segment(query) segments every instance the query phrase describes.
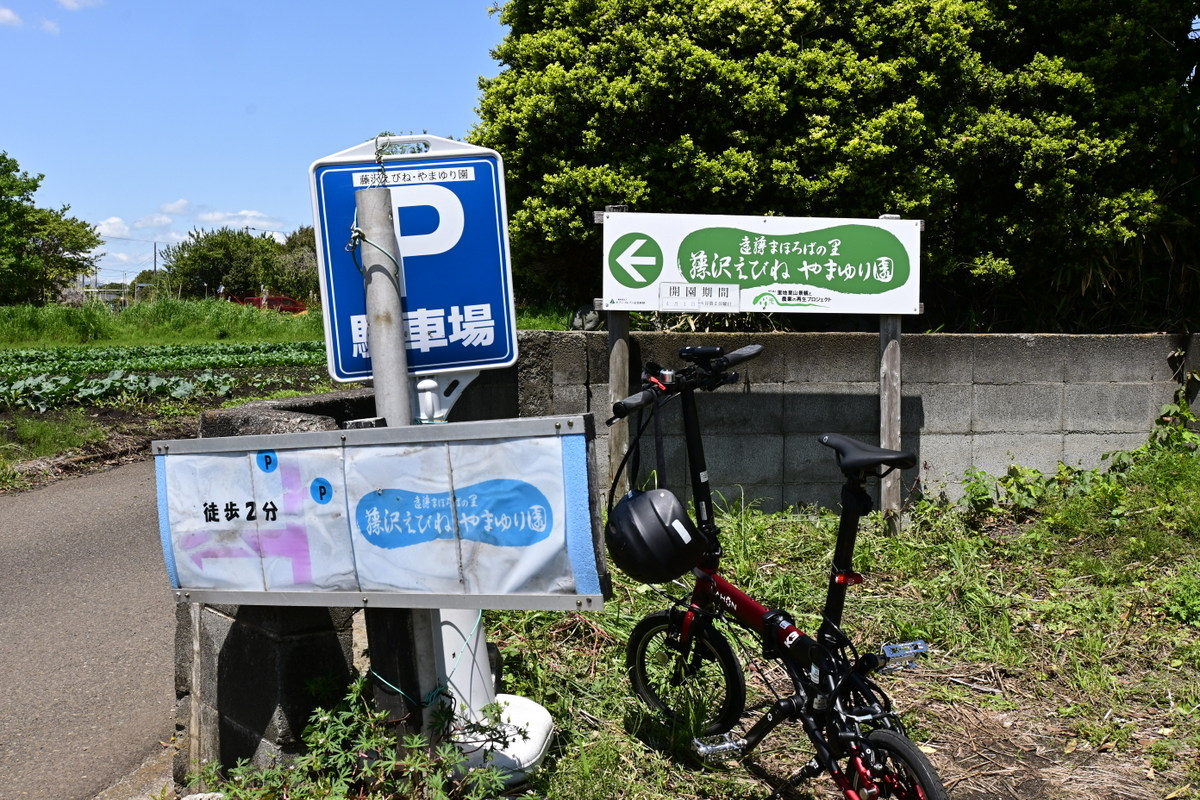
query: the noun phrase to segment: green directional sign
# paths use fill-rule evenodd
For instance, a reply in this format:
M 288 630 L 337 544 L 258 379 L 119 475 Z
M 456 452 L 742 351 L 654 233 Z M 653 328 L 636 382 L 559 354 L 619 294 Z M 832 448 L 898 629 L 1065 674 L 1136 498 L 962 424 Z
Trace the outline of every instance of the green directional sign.
M 654 239 L 646 235 L 634 232 L 622 236 L 613 243 L 612 247 L 607 249 L 608 257 L 608 269 L 613 278 L 622 285 L 634 289 L 641 289 L 653 285 L 660 277 L 663 267 L 663 252 Z
M 610 213 L 605 215 L 604 304 L 606 308 L 649 311 L 730 312 L 752 311 L 899 314 L 919 314 L 919 220 L 889 220 Z

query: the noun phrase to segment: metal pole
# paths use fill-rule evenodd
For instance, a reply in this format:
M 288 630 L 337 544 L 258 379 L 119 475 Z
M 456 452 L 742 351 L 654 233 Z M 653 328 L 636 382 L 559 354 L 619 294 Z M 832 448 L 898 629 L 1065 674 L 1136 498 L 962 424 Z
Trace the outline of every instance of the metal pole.
M 389 188 L 380 187 L 360 189 L 355 196 L 358 226 L 362 232 L 361 251 L 365 284 L 368 325 L 367 336 L 375 388 L 376 413 L 390 427 L 412 424 L 412 408 L 403 323 L 402 298 L 404 294 L 403 273 Z M 440 681 L 434 637 L 440 637 L 440 620 L 437 610 L 368 608 L 364 610 L 376 704 L 407 733 L 425 733 L 432 741 L 436 736 L 432 723 L 433 708 L 426 705 Z

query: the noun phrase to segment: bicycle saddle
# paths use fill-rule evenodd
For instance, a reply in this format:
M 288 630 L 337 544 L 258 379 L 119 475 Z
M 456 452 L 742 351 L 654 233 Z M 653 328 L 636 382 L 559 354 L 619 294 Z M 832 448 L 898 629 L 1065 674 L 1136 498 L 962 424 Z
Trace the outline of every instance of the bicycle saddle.
M 817 437 L 820 443 L 835 450 L 839 467 L 843 470 L 859 470 L 882 466 L 905 469 L 913 467 L 917 462 L 915 454 L 905 451 L 898 451 L 877 447 L 841 434 L 828 433 Z

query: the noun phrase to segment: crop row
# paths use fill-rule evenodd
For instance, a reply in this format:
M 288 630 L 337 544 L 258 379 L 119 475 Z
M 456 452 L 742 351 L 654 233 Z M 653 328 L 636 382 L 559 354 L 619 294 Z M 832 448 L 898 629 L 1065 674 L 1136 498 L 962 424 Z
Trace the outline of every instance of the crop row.
M 0 379 L 10 385 L 14 379 L 27 377 L 99 375 L 116 371 L 141 374 L 219 369 L 256 368 L 275 366 L 316 365 L 324 362 L 324 346 L 321 341 L 290 343 L 246 343 L 112 347 L 62 347 L 39 349 L 0 350 Z
M 72 404 L 98 404 L 151 397 L 183 399 L 201 395 L 222 396 L 228 395 L 234 387 L 234 379 L 228 375 L 218 375 L 208 369 L 190 377 L 174 376 L 141 375 L 116 370 L 103 377 L 79 377 L 59 375 L 28 376 L 11 380 L 0 379 L 0 408 L 25 408 L 39 412 Z

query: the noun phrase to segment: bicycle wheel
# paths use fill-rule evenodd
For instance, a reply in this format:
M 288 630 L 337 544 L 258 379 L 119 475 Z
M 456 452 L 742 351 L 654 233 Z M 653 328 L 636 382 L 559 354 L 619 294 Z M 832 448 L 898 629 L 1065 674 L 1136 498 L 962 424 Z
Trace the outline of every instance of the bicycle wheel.
M 695 736 L 714 736 L 729 731 L 741 717 L 745 702 L 745 683 L 740 664 L 726 638 L 707 624 L 696 629 L 689 648 L 682 651 L 678 645 L 678 625 L 673 619 L 679 612 L 661 611 L 648 615 L 635 626 L 626 648 L 626 665 L 635 695 L 673 722 L 694 725 Z
M 870 778 L 878 791 L 877 798 L 896 798 L 900 800 L 947 800 L 948 796 L 940 778 L 926 756 L 906 737 L 895 731 L 884 729 L 877 729 L 870 732 L 866 738 L 874 752 L 880 768 L 872 771 Z M 864 776 L 852 761 L 845 768 L 852 788 L 859 792 L 865 785 Z

